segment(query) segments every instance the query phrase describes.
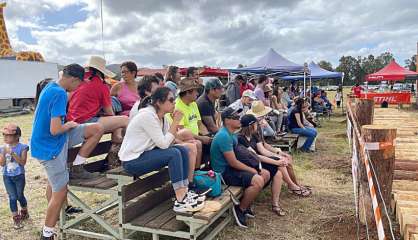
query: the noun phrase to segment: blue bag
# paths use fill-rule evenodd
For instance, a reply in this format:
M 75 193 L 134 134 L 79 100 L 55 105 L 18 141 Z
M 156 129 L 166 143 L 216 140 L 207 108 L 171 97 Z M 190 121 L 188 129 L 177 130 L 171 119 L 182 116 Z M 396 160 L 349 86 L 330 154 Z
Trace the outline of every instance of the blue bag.
M 209 189 L 211 189 L 211 190 L 207 195 L 211 197 L 217 197 L 221 195 L 222 194 L 221 179 L 220 173 L 217 173 L 213 171 L 204 171 L 198 170 L 194 172 L 194 183 L 196 187 L 199 191 L 205 191 Z

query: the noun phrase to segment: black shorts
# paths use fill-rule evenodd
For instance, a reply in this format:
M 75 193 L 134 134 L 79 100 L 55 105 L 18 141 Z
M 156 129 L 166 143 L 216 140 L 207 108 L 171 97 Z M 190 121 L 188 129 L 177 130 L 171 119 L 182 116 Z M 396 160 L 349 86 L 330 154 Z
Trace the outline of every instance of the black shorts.
M 234 186 L 238 186 L 246 188 L 248 188 L 251 184 L 252 179 L 255 174 L 250 172 L 244 171 L 236 170 L 230 167 L 227 167 L 222 175 L 224 180 L 225 181 L 227 185 Z

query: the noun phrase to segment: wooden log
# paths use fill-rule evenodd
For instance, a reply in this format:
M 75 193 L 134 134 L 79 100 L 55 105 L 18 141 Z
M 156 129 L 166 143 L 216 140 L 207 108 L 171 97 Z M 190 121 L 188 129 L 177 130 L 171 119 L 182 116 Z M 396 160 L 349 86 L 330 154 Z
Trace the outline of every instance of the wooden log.
M 414 171 L 418 172 L 418 161 L 414 161 L 400 160 L 395 160 L 395 170 L 413 171 Z
M 392 143 L 396 137 L 396 129 L 392 128 L 387 128 L 376 125 L 364 125 L 362 129 L 364 140 L 366 144 L 370 143 L 378 143 L 378 149 L 374 150 L 368 150 L 369 155 L 371 163 L 374 167 L 375 173 L 383 195 L 383 200 L 387 203 L 389 203 L 391 198 L 393 175 L 394 177 L 395 157 L 395 147 Z M 390 144 L 388 145 L 383 146 L 383 144 L 388 143 Z M 375 184 L 376 188 L 377 186 L 376 182 Z
M 416 171 L 411 171 L 399 170 L 395 170 L 394 175 L 394 179 L 397 180 L 413 180 L 418 181 L 418 172 Z
M 357 122 L 359 127 L 366 125 L 373 124 L 374 108 L 374 101 L 369 99 L 356 99 L 355 102 L 354 114 L 356 117 Z

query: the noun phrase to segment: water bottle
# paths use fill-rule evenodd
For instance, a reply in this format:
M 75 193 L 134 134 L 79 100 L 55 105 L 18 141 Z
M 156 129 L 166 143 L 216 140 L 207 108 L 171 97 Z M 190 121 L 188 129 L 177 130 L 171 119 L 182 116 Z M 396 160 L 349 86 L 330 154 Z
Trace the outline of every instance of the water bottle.
M 12 158 L 10 151 L 11 149 L 9 144 L 6 144 L 5 149 L 4 147 L 4 151 L 8 150 L 7 154 L 6 152 L 5 155 L 6 160 L 6 164 L 7 166 L 10 162 L 11 164 Z

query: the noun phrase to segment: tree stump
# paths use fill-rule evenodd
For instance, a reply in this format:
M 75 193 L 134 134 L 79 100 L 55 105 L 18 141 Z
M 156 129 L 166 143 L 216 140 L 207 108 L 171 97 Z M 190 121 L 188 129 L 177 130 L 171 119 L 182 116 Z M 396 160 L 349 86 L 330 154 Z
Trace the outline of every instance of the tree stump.
M 357 122 L 359 127 L 360 127 L 364 125 L 368 125 L 373 123 L 374 109 L 374 101 L 370 99 L 355 99 L 355 103 L 354 114 L 356 117 Z M 359 129 L 360 131 L 361 133 L 361 129 Z
M 395 164 L 395 148 L 394 141 L 396 137 L 396 128 L 390 128 L 379 125 L 364 125 L 362 128 L 362 135 L 368 149 L 370 160 L 370 170 L 373 176 L 374 176 L 373 181 L 376 192 L 378 203 L 381 209 L 381 213 L 384 226 L 388 226 L 387 220 L 384 216 L 384 212 L 382 200 L 379 194 L 376 178 L 378 182 L 382 193 L 383 200 L 388 208 L 390 206 Z M 361 184 L 367 184 L 368 189 L 367 177 L 367 173 L 365 172 L 361 174 Z M 367 198 L 371 204 L 370 193 L 369 193 Z M 372 168 L 373 165 L 376 175 L 374 175 Z

